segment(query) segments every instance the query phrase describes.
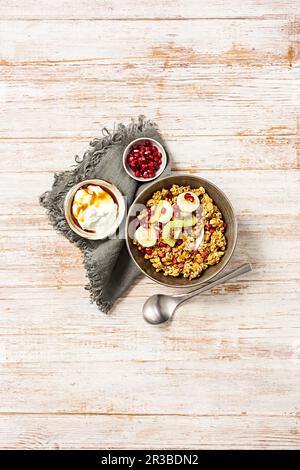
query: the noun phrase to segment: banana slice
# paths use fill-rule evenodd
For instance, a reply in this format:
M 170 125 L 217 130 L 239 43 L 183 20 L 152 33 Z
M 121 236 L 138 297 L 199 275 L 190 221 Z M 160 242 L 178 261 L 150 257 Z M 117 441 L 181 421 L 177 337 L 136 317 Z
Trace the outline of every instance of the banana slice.
M 157 238 L 155 229 L 153 227 L 145 228 L 141 226 L 136 230 L 134 237 L 142 247 L 150 247 L 156 244 Z
M 164 200 L 163 200 L 158 203 L 155 213 L 155 221 L 159 222 L 164 224 L 170 221 L 173 215 L 173 210 L 172 206 L 168 201 Z
M 198 196 L 191 192 L 185 192 L 183 193 L 178 195 L 177 200 L 177 204 L 179 207 L 181 211 L 190 213 L 194 211 L 199 207 L 200 203 Z

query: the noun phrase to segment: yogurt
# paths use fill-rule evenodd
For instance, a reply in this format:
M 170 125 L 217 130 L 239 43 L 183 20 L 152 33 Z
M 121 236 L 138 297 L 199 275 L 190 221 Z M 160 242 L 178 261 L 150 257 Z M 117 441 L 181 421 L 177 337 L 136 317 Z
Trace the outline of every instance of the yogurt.
M 93 185 L 88 185 L 79 189 L 75 194 L 72 205 L 72 214 L 78 225 L 84 230 L 96 233 L 100 235 L 107 232 L 107 228 L 113 225 L 116 220 L 118 211 L 118 207 L 111 195 L 99 186 Z

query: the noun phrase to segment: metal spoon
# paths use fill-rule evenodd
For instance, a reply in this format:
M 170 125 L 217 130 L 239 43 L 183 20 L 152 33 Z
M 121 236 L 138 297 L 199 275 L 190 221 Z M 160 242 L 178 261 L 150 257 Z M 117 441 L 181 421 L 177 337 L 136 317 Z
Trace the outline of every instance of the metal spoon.
M 143 314 L 146 321 L 151 324 L 158 324 L 163 323 L 172 319 L 174 313 L 178 306 L 187 300 L 195 296 L 229 280 L 251 271 L 252 269 L 250 264 L 246 263 L 230 272 L 213 281 L 208 282 L 203 286 L 192 291 L 186 294 L 180 294 L 175 296 L 159 294 L 151 296 L 145 303 L 143 307 Z

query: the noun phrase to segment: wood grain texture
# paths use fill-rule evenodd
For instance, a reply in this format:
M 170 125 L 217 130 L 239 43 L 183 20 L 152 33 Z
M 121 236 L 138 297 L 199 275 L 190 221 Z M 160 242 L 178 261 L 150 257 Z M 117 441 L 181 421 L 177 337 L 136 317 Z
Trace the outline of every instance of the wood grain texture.
M 0 255 L 0 449 L 112 448 L 230 449 L 300 448 L 299 396 L 300 374 L 300 318 L 299 173 L 300 125 L 299 108 L 300 8 L 294 0 L 172 1 L 168 2 L 97 0 L 66 1 L 3 1 L 0 6 L 0 144 L 1 148 Z M 239 219 L 239 241 L 234 263 L 249 258 L 255 271 L 184 304 L 169 327 L 154 328 L 146 324 L 140 315 L 145 297 L 162 290 L 142 276 L 119 301 L 110 316 L 103 316 L 89 300 L 80 251 L 52 230 L 37 197 L 51 185 L 54 172 L 70 167 L 92 139 L 116 121 L 127 121 L 141 112 L 157 120 L 172 153 L 172 170 L 202 175 L 218 184 L 231 198 Z
M 1 438 L 5 443 L 5 448 L 36 449 L 68 449 L 72 448 L 93 449 L 105 447 L 111 449 L 132 449 L 149 448 L 149 440 L 153 449 L 162 449 L 162 444 L 169 449 L 220 449 L 246 449 L 250 447 L 254 449 L 269 449 L 273 448 L 292 449 L 299 449 L 299 418 L 291 416 L 280 417 L 275 415 L 271 416 L 247 416 L 245 412 L 238 416 L 233 415 L 223 416 L 183 416 L 179 414 L 174 416 L 153 416 L 83 415 L 18 415 L 2 416 L 3 426 L 0 431 Z
M 205 0 L 175 0 L 158 3 L 153 0 L 142 1 L 137 4 L 135 0 L 127 0 L 121 3 L 116 0 L 76 0 L 76 6 L 67 0 L 53 0 L 50 4 L 49 0 L 40 0 L 38 4 L 33 0 L 2 0 L 0 8 L 1 17 L 5 19 L 83 19 L 127 19 L 146 20 L 152 18 L 157 20 L 194 18 L 199 19 L 208 18 L 212 20 L 216 18 L 264 18 L 265 16 L 279 18 L 299 13 L 295 0 L 245 0 L 241 3 L 237 0 L 216 0 L 212 3 Z

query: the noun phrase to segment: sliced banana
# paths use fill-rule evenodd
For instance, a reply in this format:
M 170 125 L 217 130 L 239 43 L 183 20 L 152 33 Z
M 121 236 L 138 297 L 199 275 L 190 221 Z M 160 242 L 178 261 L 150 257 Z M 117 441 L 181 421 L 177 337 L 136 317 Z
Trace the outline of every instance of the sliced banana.
M 177 204 L 179 207 L 181 211 L 190 213 L 194 211 L 199 207 L 200 203 L 199 199 L 197 195 L 191 192 L 185 192 L 180 194 L 179 194 L 177 198 Z
M 149 223 L 153 224 L 154 223 L 157 221 L 156 217 L 157 205 L 153 205 L 147 208 L 150 212 L 150 216 L 149 217 L 149 213 L 148 211 L 148 215 L 147 215 Z
M 141 226 L 136 230 L 134 238 L 138 241 L 138 242 L 141 246 L 146 247 L 150 247 L 156 244 L 157 238 L 155 229 L 153 227 L 145 228 Z
M 155 213 L 155 221 L 159 222 L 164 224 L 170 221 L 173 215 L 173 210 L 172 206 L 168 201 L 164 200 L 163 200 L 158 203 Z

